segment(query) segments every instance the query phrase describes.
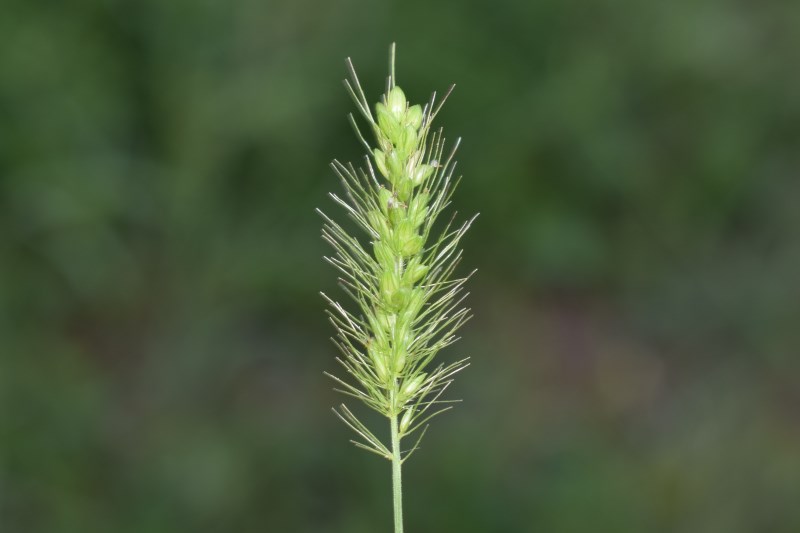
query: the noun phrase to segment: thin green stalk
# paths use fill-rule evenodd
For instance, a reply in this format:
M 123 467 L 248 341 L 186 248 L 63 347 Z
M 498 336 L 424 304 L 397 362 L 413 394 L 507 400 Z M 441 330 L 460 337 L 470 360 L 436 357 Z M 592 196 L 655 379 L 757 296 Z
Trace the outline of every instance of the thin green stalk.
M 403 533 L 402 503 L 402 460 L 400 450 L 400 443 L 398 425 L 398 416 L 391 416 L 392 468 L 393 504 L 395 533 Z

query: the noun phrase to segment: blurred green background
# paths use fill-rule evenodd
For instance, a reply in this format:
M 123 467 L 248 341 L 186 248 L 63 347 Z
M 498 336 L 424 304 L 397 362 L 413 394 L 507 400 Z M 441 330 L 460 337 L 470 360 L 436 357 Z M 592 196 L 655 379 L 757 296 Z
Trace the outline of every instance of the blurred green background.
M 405 472 L 408 532 L 687 533 L 800 532 L 800 67 L 800 5 L 796 1 L 638 0 L 364 1 L 272 0 L 5 0 L 0 11 L 0 530 L 10 533 L 389 532 L 391 520 L 389 464 L 350 446 L 348 430 L 328 411 L 339 400 L 322 372 L 336 367 L 319 289 L 338 295 L 314 207 L 341 214 L 325 194 L 340 187 L 327 165 L 332 157 L 358 162 L 362 152 L 344 117 L 353 107 L 342 86 L 345 56 L 352 56 L 372 102 L 382 93 L 389 42 L 397 40 L 399 81 L 414 103 L 457 83 L 439 122 L 451 137 L 464 136 L 459 162 L 465 180 L 453 200 L 462 216 L 482 212 L 465 244 L 465 268 L 480 268 L 471 286 L 475 318 L 444 358 L 471 355 L 474 362 L 450 390 L 465 403 L 436 422 Z

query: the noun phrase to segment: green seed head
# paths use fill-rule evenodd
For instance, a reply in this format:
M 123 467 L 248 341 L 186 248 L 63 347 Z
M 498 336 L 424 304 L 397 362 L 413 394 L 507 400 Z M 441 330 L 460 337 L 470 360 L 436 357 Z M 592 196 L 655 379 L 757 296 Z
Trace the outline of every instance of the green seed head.
M 342 283 L 358 308 L 358 314 L 329 299 L 332 306 L 331 318 L 338 332 L 336 343 L 344 355 L 340 360 L 352 381 L 335 378 L 346 393 L 363 401 L 368 407 L 393 420 L 400 433 L 395 441 L 418 430 L 422 421 L 437 413 L 439 397 L 457 372 L 466 366 L 466 360 L 439 364 L 434 359 L 438 352 L 455 341 L 455 332 L 469 317 L 469 312 L 458 305 L 466 278 L 451 278 L 459 254 L 459 241 L 470 226 L 471 220 L 436 235 L 434 222 L 451 198 L 454 184 L 452 155 L 445 158 L 445 141 L 440 131 L 431 132 L 431 125 L 446 98 L 429 101 L 424 113 L 421 104 L 410 105 L 403 90 L 396 84 L 393 66 L 389 90 L 373 108 L 367 100 L 351 66 L 351 81 L 346 84 L 375 137 L 368 154 L 377 171 L 359 170 L 335 161 L 333 167 L 346 187 L 346 200 L 334 196 L 367 236 L 352 235 L 336 222 L 326 216 L 323 237 L 334 247 L 335 255 L 328 260 L 343 272 Z M 359 445 L 394 461 L 400 456 L 389 450 L 349 409 L 343 407 L 337 412 L 363 440 Z

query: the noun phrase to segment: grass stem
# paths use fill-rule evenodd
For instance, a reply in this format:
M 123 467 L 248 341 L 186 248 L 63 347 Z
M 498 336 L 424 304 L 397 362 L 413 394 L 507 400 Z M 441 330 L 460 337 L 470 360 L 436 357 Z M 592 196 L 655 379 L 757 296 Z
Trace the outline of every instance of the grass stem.
M 392 465 L 393 503 L 394 515 L 395 533 L 403 533 L 402 500 L 402 480 L 400 443 L 398 425 L 398 415 L 390 416 L 391 422 Z

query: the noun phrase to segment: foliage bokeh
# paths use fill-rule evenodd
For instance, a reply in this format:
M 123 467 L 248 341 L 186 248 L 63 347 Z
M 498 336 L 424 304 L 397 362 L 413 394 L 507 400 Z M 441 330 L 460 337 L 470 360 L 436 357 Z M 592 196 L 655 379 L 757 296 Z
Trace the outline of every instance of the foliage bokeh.
M 503 0 L 498 2 L 255 1 L 6 0 L 0 26 L 0 529 L 19 533 L 227 531 L 370 532 L 389 529 L 391 508 L 388 464 L 354 449 L 328 407 L 339 401 L 321 372 L 335 364 L 318 290 L 335 291 L 335 274 L 323 264 L 316 206 L 333 210 L 325 193 L 339 186 L 326 164 L 332 158 L 357 161 L 362 155 L 344 116 L 353 108 L 341 85 L 345 56 L 352 56 L 372 100 L 382 91 L 389 42 L 398 41 L 398 77 L 414 102 L 455 81 L 457 88 L 439 120 L 451 138 L 464 136 L 459 162 L 465 177 L 454 202 L 461 213 L 483 213 L 465 243 L 467 265 L 479 267 L 470 300 L 476 316 L 449 355 L 470 354 L 474 362 L 453 389 L 465 402 L 435 425 L 406 471 L 406 518 L 409 531 L 511 532 L 791 532 L 800 530 L 800 361 L 800 175 L 800 68 L 800 7 L 796 2 Z

